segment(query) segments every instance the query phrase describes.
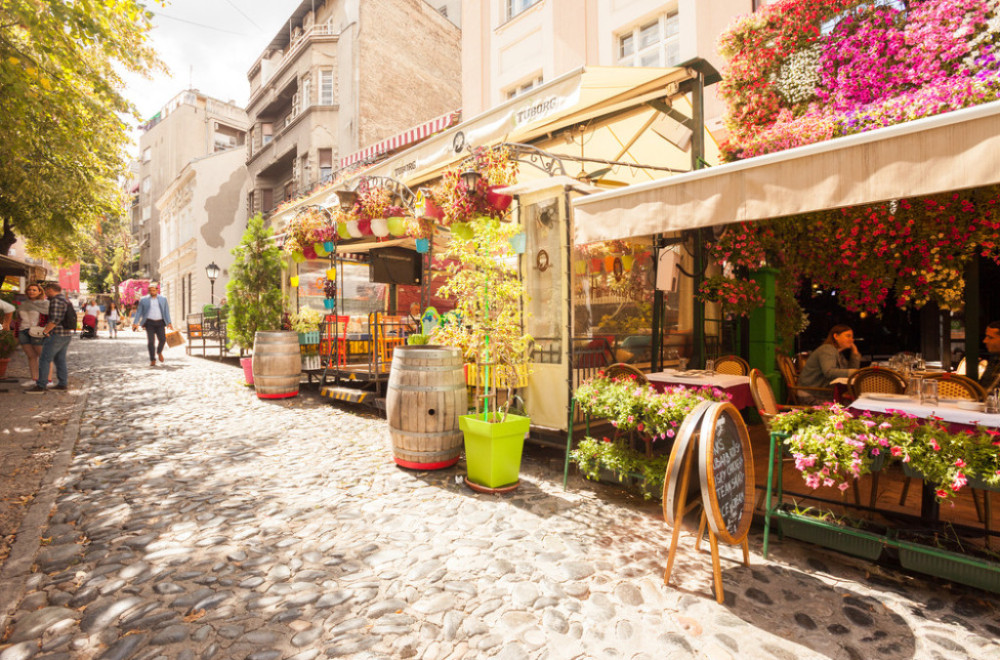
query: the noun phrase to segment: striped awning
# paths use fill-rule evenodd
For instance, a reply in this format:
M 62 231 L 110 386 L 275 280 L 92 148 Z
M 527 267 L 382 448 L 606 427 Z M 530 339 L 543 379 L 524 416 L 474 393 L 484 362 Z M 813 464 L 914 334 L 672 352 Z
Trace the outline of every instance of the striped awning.
M 389 153 L 418 142 L 459 122 L 461 117 L 461 110 L 456 110 L 428 121 L 399 134 L 386 139 L 341 159 L 340 166 L 344 168 L 356 163 L 369 161 L 383 154 Z

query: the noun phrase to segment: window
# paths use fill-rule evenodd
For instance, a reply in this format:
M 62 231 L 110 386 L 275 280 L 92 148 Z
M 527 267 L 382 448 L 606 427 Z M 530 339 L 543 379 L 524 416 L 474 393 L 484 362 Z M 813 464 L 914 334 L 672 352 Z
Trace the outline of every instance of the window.
M 286 201 L 292 199 L 294 196 L 294 181 L 290 181 L 285 184 L 284 191 L 284 200 Z
M 146 163 L 150 161 L 151 159 L 151 149 L 152 148 L 148 147 L 143 150 L 142 158 L 142 162 Z
M 254 196 L 254 191 L 250 190 L 247 195 L 247 212 L 248 216 L 253 216 L 256 212 Z
M 650 22 L 639 26 L 618 36 L 618 63 L 626 66 L 649 67 L 658 67 L 673 66 L 679 63 L 680 57 L 679 24 L 678 14 L 675 12 L 661 16 Z
M 506 16 L 507 20 L 511 19 L 539 2 L 541 0 L 506 0 L 507 15 Z
M 320 180 L 322 183 L 331 179 L 333 170 L 332 165 L 332 149 L 329 148 L 325 149 L 318 149 L 318 156 L 320 172 Z
M 151 206 L 146 206 L 142 208 L 142 219 L 144 222 L 151 219 Z
M 311 104 L 311 73 L 302 78 L 301 83 L 299 97 L 300 95 L 300 104 L 302 109 L 308 108 Z
M 333 105 L 334 101 L 334 82 L 332 69 L 325 69 L 319 71 L 319 104 L 324 105 Z
M 515 86 L 507 90 L 506 95 L 506 99 L 511 99 L 524 94 L 535 88 L 541 86 L 543 82 L 543 76 L 538 76 L 537 78 L 530 80 L 525 83 Z
M 261 193 L 262 195 L 262 212 L 270 212 L 273 206 L 273 189 L 268 188 L 266 189 L 262 189 Z
M 152 178 L 148 176 L 143 179 L 142 184 L 142 193 L 150 193 L 152 185 L 151 179 Z
M 273 126 L 271 122 L 261 123 L 262 143 L 265 145 L 269 143 L 273 138 Z

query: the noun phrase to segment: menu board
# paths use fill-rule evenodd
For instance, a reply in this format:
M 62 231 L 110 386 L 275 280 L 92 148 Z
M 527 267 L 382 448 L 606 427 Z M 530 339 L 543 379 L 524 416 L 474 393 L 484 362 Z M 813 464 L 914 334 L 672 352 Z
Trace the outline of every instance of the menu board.
M 667 523 L 673 526 L 678 502 L 681 495 L 682 481 L 684 473 L 689 469 L 685 466 L 689 463 L 689 449 L 698 445 L 697 441 L 701 420 L 704 415 L 715 403 L 711 401 L 703 401 L 696 406 L 685 418 L 681 425 L 672 448 L 665 475 L 662 502 L 664 517 Z M 693 490 L 697 494 L 697 484 L 696 479 L 690 477 L 688 491 Z M 693 499 L 688 492 L 684 492 L 685 502 Z
M 733 545 L 740 544 L 744 541 L 751 525 L 754 500 L 754 475 L 752 454 L 747 429 L 737 409 L 730 403 L 716 403 L 702 416 L 698 442 L 699 470 L 703 505 L 711 529 L 720 540 Z

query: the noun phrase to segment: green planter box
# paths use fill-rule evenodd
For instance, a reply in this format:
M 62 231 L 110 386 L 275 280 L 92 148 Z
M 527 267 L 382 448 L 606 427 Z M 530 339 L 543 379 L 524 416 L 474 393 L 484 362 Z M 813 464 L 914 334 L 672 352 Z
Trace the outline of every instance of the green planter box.
M 806 516 L 800 516 L 786 512 L 777 512 L 773 515 L 778 519 L 781 534 L 812 543 L 851 555 L 871 560 L 877 560 L 881 555 L 885 545 L 885 538 L 881 535 L 830 523 Z
M 313 331 L 315 332 L 298 333 L 299 345 L 312 345 L 319 344 L 320 340 L 320 331 Z
M 898 547 L 900 563 L 904 568 L 1000 594 L 1000 564 L 937 548 L 904 541 L 898 541 L 894 544 Z
M 464 441 L 468 478 L 472 483 L 488 488 L 501 488 L 512 485 L 518 482 L 524 439 L 530 427 L 530 418 L 509 414 L 504 422 L 489 422 L 484 420 L 481 415 L 464 415 L 459 417 L 459 425 L 464 434 Z

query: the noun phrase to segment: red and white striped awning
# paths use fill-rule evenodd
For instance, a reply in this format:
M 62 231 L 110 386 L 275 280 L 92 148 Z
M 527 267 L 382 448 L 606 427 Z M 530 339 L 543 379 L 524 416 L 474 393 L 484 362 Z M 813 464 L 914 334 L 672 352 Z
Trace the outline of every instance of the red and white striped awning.
M 370 160 L 380 155 L 391 152 L 418 142 L 459 122 L 461 117 L 461 111 L 457 110 L 433 119 L 392 137 L 386 139 L 341 159 L 340 166 L 344 168 L 356 163 Z

